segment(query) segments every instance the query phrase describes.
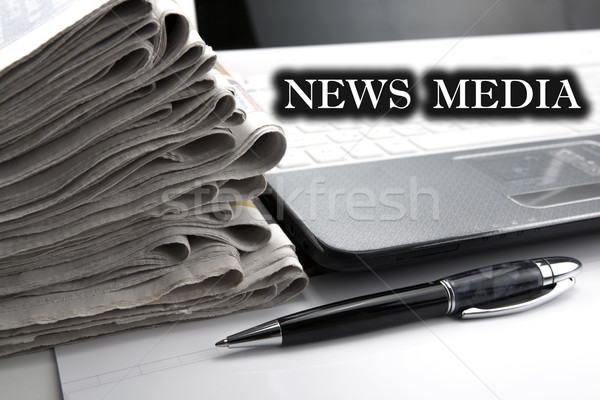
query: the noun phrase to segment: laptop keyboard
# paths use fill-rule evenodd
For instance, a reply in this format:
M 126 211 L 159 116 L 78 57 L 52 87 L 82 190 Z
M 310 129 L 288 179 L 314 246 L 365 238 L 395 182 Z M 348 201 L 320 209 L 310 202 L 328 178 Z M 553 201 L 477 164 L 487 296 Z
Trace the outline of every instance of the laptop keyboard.
M 301 169 L 324 165 L 336 165 L 468 149 L 562 138 L 576 137 L 600 133 L 600 109 L 593 107 L 585 119 L 562 120 L 496 119 L 477 120 L 469 119 L 457 119 L 431 120 L 417 114 L 407 119 L 391 119 L 387 118 L 332 120 L 317 119 L 313 120 L 301 119 L 278 120 L 285 132 L 288 146 L 287 153 L 273 172 L 292 169 Z M 253 98 L 267 111 L 271 111 L 275 95 L 270 85 L 270 77 L 263 76 L 237 78 Z M 587 66 L 576 71 L 590 105 L 600 104 L 600 66 Z

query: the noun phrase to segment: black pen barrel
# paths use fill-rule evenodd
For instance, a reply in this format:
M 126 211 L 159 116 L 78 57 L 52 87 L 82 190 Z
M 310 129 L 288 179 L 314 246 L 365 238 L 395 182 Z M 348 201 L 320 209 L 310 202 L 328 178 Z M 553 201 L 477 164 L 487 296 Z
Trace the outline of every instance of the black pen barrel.
M 547 301 L 573 285 L 575 276 L 581 271 L 581 262 L 569 257 L 548 257 L 493 265 L 449 276 L 441 280 L 407 288 L 368 295 L 314 308 L 278 318 L 230 336 L 216 343 L 218 347 L 245 347 L 267 345 L 291 345 L 341 337 L 439 316 L 456 314 L 466 318 L 501 315 L 522 311 Z M 523 303 L 514 302 L 518 299 L 525 299 Z M 547 293 L 540 296 L 544 289 L 549 289 Z
M 410 287 L 410 289 L 385 292 L 368 295 L 299 312 L 278 319 L 281 327 L 283 345 L 293 345 L 341 337 L 445 315 L 448 311 L 449 297 L 447 289 L 438 282 Z

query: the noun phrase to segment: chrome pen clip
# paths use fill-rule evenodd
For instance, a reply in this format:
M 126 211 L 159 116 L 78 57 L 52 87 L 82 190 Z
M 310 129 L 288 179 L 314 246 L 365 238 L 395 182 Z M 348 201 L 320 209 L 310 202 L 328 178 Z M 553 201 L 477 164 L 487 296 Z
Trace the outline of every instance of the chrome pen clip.
M 491 317 L 501 316 L 520 312 L 528 310 L 543 304 L 555 298 L 569 289 L 575 284 L 575 278 L 569 278 L 564 280 L 556 282 L 551 290 L 547 293 L 526 302 L 500 307 L 486 309 L 486 308 L 471 307 L 462 311 L 460 315 L 461 319 L 471 319 Z

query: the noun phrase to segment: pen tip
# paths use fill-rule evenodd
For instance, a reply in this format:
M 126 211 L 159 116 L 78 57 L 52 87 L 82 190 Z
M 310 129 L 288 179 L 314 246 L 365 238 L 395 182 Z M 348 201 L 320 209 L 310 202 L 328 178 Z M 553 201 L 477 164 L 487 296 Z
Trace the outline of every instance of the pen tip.
M 216 343 L 215 342 L 215 346 L 220 347 L 228 347 L 228 343 L 229 344 L 227 339 L 222 339 L 224 340 L 221 340 Z

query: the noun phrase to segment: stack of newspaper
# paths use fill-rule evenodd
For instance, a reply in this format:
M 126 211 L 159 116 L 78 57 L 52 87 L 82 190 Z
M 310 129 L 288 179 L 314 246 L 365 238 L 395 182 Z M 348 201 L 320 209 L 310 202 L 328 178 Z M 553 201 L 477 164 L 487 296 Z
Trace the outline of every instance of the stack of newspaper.
M 49 1 L 8 2 L 3 8 L 0 30 L 0 268 L 0 356 L 139 327 L 212 316 L 277 304 L 299 293 L 308 282 L 288 239 L 277 226 L 268 224 L 253 199 L 266 187 L 263 173 L 277 164 L 286 149 L 283 133 L 266 115 L 239 107 L 234 89 L 214 68 L 215 56 L 171 0 L 57 0 Z

